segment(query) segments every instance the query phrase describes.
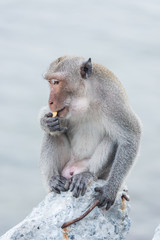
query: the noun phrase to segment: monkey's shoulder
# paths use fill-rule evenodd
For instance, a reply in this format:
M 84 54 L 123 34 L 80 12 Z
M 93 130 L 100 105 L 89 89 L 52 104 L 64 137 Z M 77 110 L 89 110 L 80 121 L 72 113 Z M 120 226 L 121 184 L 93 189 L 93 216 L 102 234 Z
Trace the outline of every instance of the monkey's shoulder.
M 100 64 L 94 63 L 93 64 L 93 75 L 98 78 L 101 79 L 105 80 L 104 81 L 105 83 L 105 81 L 109 83 L 112 83 L 119 86 L 119 87 L 123 88 L 122 84 L 115 74 L 110 70 L 104 66 Z

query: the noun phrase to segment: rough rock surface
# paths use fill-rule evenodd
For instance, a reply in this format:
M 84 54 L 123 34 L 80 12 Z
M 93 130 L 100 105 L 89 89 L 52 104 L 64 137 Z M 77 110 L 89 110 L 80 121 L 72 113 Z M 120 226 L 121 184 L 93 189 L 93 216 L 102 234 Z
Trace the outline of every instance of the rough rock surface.
M 87 210 L 89 206 L 93 204 L 95 200 L 95 196 L 94 187 L 104 185 L 104 181 L 100 180 L 99 181 L 92 183 L 84 197 L 80 197 L 77 199 L 72 197 L 72 192 L 65 192 L 59 195 L 60 194 L 49 193 L 43 201 L 21 222 L 10 230 L 0 238 L 0 240 L 60 240 L 64 239 L 75 240 L 80 240 L 84 239 L 91 240 L 102 240 L 107 239 L 112 240 L 120 240 L 124 239 L 128 232 L 130 227 L 130 220 L 128 216 L 128 212 L 129 208 L 127 202 L 125 202 L 125 208 L 126 209 L 122 210 L 122 205 L 121 194 L 119 193 L 116 201 L 114 205 L 107 211 L 103 209 L 96 207 L 85 218 L 78 222 L 72 225 L 65 229 L 65 231 L 61 229 L 62 224 L 67 221 L 71 220 L 83 214 Z
M 157 228 L 156 228 L 154 236 L 152 240 L 160 240 L 160 226 L 159 224 Z

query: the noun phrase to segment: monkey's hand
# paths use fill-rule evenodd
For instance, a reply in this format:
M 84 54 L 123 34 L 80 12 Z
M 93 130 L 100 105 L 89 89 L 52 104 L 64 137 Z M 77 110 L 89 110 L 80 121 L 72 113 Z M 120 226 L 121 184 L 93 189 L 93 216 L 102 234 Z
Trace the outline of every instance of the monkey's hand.
M 68 129 L 65 127 L 61 128 L 60 125 L 58 117 L 51 117 L 54 115 L 50 112 L 46 114 L 45 113 L 44 117 L 41 118 L 40 123 L 43 130 L 48 133 L 52 135 L 56 134 L 57 133 L 62 133 L 66 131 Z
M 58 175 L 54 176 L 50 179 L 49 184 L 51 191 L 52 191 L 56 193 L 60 194 L 61 191 L 67 191 L 69 189 L 70 181 L 62 176 Z
M 112 192 L 109 186 L 107 185 L 102 186 L 104 187 L 96 187 L 95 190 L 97 192 L 99 192 L 99 194 L 98 198 L 99 202 L 98 207 L 104 207 L 104 205 L 107 211 L 114 203 L 116 198 L 116 193 Z
M 89 172 L 82 172 L 84 173 L 80 173 L 73 176 L 71 180 L 72 181 L 70 186 L 70 190 L 73 192 L 73 196 L 77 198 L 81 195 L 81 196 L 85 196 L 84 195 L 87 189 L 88 184 L 94 179 L 94 176 Z

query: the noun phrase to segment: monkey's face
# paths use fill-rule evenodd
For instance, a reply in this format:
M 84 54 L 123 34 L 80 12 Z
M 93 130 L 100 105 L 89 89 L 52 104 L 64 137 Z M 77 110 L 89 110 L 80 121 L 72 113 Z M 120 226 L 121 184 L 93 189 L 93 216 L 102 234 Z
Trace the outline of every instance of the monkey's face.
M 49 69 L 47 73 L 46 73 L 44 77 L 48 80 L 50 88 L 49 105 L 51 111 L 54 112 L 58 112 L 58 116 L 61 117 L 68 117 L 72 115 L 72 116 L 81 110 L 86 110 L 86 105 L 88 108 L 88 102 L 86 102 L 85 95 L 85 82 L 84 78 L 89 78 L 85 76 L 87 69 L 86 65 L 85 67 L 84 59 L 80 58 L 70 57 L 65 57 L 67 56 L 60 58 L 55 61 L 51 64 Z
M 66 80 L 61 78 L 61 80 L 58 75 L 53 79 L 53 78 L 49 80 L 50 91 L 49 100 L 48 102 L 50 110 L 53 112 L 57 112 L 59 117 L 65 117 L 67 114 L 69 110 L 70 100 L 71 97 L 68 90 Z

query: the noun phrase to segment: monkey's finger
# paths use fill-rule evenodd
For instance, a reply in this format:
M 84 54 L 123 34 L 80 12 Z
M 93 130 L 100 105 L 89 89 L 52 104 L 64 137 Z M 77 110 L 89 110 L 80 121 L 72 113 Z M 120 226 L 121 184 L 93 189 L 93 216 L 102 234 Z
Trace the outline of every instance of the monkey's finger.
M 44 115 L 44 117 L 48 117 L 46 118 L 51 117 L 54 115 L 50 112 Z
M 87 185 L 85 184 L 83 184 L 82 191 L 81 192 L 81 196 L 85 196 L 84 195 L 87 189 Z
M 59 130 L 60 132 L 64 132 L 69 128 L 65 127 L 62 127 L 64 128 L 60 128 Z
M 58 181 L 58 183 L 56 187 L 57 187 L 62 191 L 66 191 L 65 183 Z
M 58 180 L 56 187 L 61 186 L 59 187 L 64 187 L 64 183 L 63 183 L 59 181 Z
M 76 184 L 76 181 L 72 180 L 70 187 L 70 188 L 71 193 L 74 189 Z
M 107 201 L 107 199 L 105 198 L 100 198 L 99 201 L 98 207 L 102 207 L 106 205 Z
M 83 179 L 79 177 L 81 176 L 79 176 L 76 183 L 75 188 L 73 192 L 73 196 L 77 198 L 78 198 L 81 192 L 81 182 L 83 185 Z
M 102 193 L 103 191 L 101 187 L 97 187 L 93 189 L 96 191 L 94 192 L 97 192 Z
M 66 191 L 70 189 L 69 188 L 71 182 L 70 181 L 66 181 L 65 186 L 64 184 L 64 189 L 65 187 Z
M 64 184 L 63 182 L 63 186 L 66 190 L 70 190 L 69 189 L 71 182 L 67 180 Z
M 82 178 L 80 182 L 79 187 L 81 195 L 82 196 L 84 196 L 85 192 L 87 187 L 84 179 Z
M 108 201 L 107 203 L 106 210 L 107 210 L 113 205 L 111 201 Z
M 61 178 L 57 180 L 59 181 L 58 182 L 61 184 L 65 185 L 67 180 L 68 179 L 63 178 L 65 179 Z
M 76 186 L 73 191 L 73 196 L 76 198 L 78 198 L 80 194 L 80 190 L 79 186 Z
M 60 130 L 60 126 L 58 125 L 54 125 L 56 126 L 48 126 L 50 131 L 52 132 L 57 131 L 58 131 Z
M 63 191 L 63 192 L 67 190 L 63 187 L 65 186 L 60 185 L 56 187 L 59 189 L 57 190 Z
M 57 131 L 61 132 L 65 132 L 67 129 L 67 127 L 62 128 L 58 125 L 60 124 L 58 124 L 54 126 L 48 126 L 48 127 L 51 133 L 52 132 Z
M 55 127 L 56 126 L 60 127 L 59 124 L 58 120 L 56 121 L 47 123 L 47 126 L 50 127 Z
M 72 192 L 74 190 L 75 184 L 76 183 L 72 183 L 70 186 L 70 191 Z
M 56 117 L 54 118 L 47 118 L 46 121 L 47 124 L 51 124 L 57 122 L 58 122 L 58 118 Z
M 56 189 L 58 188 L 52 187 L 52 191 L 58 194 L 60 194 L 60 190 Z

